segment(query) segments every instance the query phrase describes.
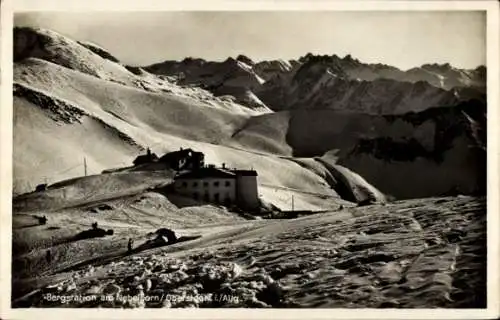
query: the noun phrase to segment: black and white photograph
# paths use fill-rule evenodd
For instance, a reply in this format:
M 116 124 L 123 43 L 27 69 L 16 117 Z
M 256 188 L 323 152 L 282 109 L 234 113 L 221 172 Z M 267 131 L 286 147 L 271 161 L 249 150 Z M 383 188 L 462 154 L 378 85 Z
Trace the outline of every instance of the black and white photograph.
M 497 181 L 491 181 L 488 159 L 492 142 L 489 138 L 490 97 L 487 10 L 397 10 L 227 10 L 221 9 L 127 11 L 25 10 L 13 13 L 11 32 L 12 100 L 12 125 L 11 185 L 9 218 L 11 235 L 1 246 L 10 245 L 10 307 L 14 309 L 177 309 L 181 308 L 310 309 L 398 309 L 487 309 L 493 301 L 488 296 L 489 279 L 487 258 L 499 252 L 488 250 L 487 222 L 491 213 L 488 202 Z

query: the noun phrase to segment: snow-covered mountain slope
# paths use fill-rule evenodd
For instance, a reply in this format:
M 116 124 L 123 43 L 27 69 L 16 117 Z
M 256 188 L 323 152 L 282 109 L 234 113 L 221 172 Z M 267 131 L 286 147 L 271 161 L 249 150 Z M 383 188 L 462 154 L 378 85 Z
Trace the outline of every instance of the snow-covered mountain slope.
M 259 173 L 259 181 L 262 185 L 261 196 L 266 201 L 287 205 L 292 194 L 306 192 L 339 199 L 338 195 L 321 177 L 292 161 L 272 155 L 245 151 L 245 146 L 231 142 L 231 136 L 244 125 L 251 116 L 260 113 L 222 98 L 217 98 L 202 89 L 181 87 L 165 78 L 158 77 L 139 68 L 126 67 L 120 70 L 121 76 L 135 80 L 139 77 L 151 85 L 151 90 L 102 78 L 79 67 L 84 64 L 91 70 L 106 70 L 107 63 L 112 65 L 117 63 L 102 58 L 65 38 L 60 42 L 71 44 L 55 48 L 59 55 L 52 53 L 50 47 L 43 47 L 48 53 L 42 55 L 35 49 L 33 58 L 23 50 L 24 56 L 16 59 L 14 70 L 14 146 L 14 193 L 32 191 L 37 184 L 46 182 L 50 184 L 59 180 L 84 175 L 84 157 L 90 174 L 97 174 L 106 169 L 131 165 L 133 159 L 148 146 L 157 154 L 188 147 L 204 152 L 208 163 L 223 164 L 240 168 L 255 168 Z M 308 196 L 302 200 L 297 196 L 296 208 L 316 209 L 315 200 Z M 161 84 L 152 86 L 156 80 Z M 81 55 L 75 48 L 85 53 Z M 283 188 L 277 192 L 275 187 Z
M 332 189 L 317 175 L 288 160 L 270 155 L 257 154 L 220 145 L 249 117 L 245 114 L 231 113 L 224 109 L 199 105 L 194 101 L 156 94 L 107 82 L 51 64 L 55 69 L 44 70 L 53 78 L 63 76 L 66 81 L 57 80 L 52 83 L 31 78 L 29 83 L 16 79 L 16 98 L 14 102 L 15 121 L 14 128 L 14 159 L 20 159 L 14 162 L 14 189 L 18 192 L 31 191 L 37 183 L 50 182 L 83 174 L 83 158 L 86 157 L 90 173 L 94 174 L 111 167 L 130 165 L 135 156 L 148 145 L 156 153 L 176 150 L 182 147 L 190 147 L 205 153 L 207 162 L 219 164 L 224 163 L 235 167 L 246 168 L 254 167 L 259 173 L 259 181 L 270 186 L 284 187 L 338 197 Z M 274 196 L 273 189 L 262 189 L 263 199 L 270 199 Z M 44 68 L 32 68 L 33 75 L 43 76 Z M 77 118 L 73 121 L 63 121 L 58 118 Z M 22 73 L 21 68 L 15 68 Z
M 293 192 L 305 191 L 338 198 L 344 187 L 363 186 L 361 196 L 350 198 L 358 201 L 367 194 L 381 200 L 384 196 L 377 190 L 399 197 L 422 197 L 443 193 L 457 187 L 460 192 L 475 192 L 482 180 L 482 163 L 475 148 L 468 148 L 476 143 L 470 129 L 472 123 L 480 121 L 485 114 L 484 102 L 480 99 L 456 105 L 462 99 L 475 96 L 475 88 L 462 89 L 467 95 L 462 98 L 422 81 L 414 83 L 383 79 L 368 81 L 349 80 L 346 65 L 357 65 L 356 60 L 344 58 L 332 68 L 330 59 L 310 57 L 299 61 L 275 61 L 256 63 L 243 55 L 220 63 L 188 58 L 180 62 L 168 62 L 145 68 L 124 66 L 103 48 L 93 44 L 75 41 L 50 31 L 38 29 L 16 29 L 15 38 L 14 93 L 15 135 L 14 164 L 16 192 L 30 191 L 36 184 L 82 175 L 84 156 L 93 174 L 112 167 L 128 165 L 146 146 L 158 153 L 189 147 L 204 152 L 208 162 L 244 168 L 252 167 L 258 171 L 263 198 L 286 206 Z M 304 103 L 334 101 L 341 110 L 326 107 L 320 110 L 312 105 L 287 107 L 287 111 L 273 112 L 262 103 L 264 90 L 270 90 L 276 100 L 293 98 Z M 421 111 L 441 103 L 449 106 L 424 112 L 406 113 L 406 109 Z M 293 157 L 309 158 L 316 164 L 312 167 L 296 161 Z M 400 157 L 401 150 L 412 150 L 410 158 Z M 305 198 L 303 208 L 317 208 Z M 440 177 L 440 182 L 428 188 L 434 176 Z M 194 84 L 200 79 L 204 79 L 202 84 L 208 91 Z M 420 179 L 413 185 L 404 186 L 413 179 Z M 367 107 L 375 108 L 376 112 L 367 112 Z M 285 196 L 275 194 L 278 187 Z M 275 85 L 289 82 L 294 85 Z

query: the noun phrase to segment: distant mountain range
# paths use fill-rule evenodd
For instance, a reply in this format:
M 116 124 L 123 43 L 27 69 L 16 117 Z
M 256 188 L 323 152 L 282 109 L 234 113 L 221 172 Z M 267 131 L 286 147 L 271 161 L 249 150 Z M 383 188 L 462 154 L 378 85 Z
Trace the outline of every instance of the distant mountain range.
M 159 75 L 177 76 L 181 83 L 199 85 L 217 95 L 233 95 L 238 102 L 249 107 L 264 106 L 276 111 L 291 109 L 331 109 L 378 114 L 404 113 L 410 111 L 420 111 L 430 106 L 452 105 L 472 98 L 485 99 L 486 69 L 484 65 L 472 70 L 456 69 L 449 65 L 428 64 L 405 71 L 384 64 L 366 64 L 348 55 L 343 58 L 336 56 L 317 56 L 308 54 L 299 59 L 287 61 L 283 60 L 264 61 L 256 63 L 249 58 L 243 55 L 220 62 L 213 62 L 200 59 L 187 58 L 181 61 L 168 61 L 144 67 L 146 71 Z

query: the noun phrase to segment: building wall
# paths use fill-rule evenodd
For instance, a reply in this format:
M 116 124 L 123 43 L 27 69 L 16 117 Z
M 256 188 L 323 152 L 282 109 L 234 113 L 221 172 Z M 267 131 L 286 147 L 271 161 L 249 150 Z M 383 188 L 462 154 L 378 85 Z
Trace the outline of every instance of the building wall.
M 236 203 L 236 183 L 235 179 L 213 178 L 204 178 L 202 179 L 177 179 L 174 183 L 174 189 L 179 193 L 194 198 L 198 200 L 216 203 L 224 203 L 228 198 L 231 203 Z
M 257 209 L 260 205 L 259 196 L 258 198 L 257 176 L 237 176 L 236 181 L 237 201 L 243 208 L 251 210 Z

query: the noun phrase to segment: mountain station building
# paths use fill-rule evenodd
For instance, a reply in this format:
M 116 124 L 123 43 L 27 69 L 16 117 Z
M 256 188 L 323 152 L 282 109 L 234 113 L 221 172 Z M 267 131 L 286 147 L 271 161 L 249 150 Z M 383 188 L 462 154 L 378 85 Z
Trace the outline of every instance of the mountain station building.
M 222 168 L 218 168 L 213 165 L 206 166 L 192 170 L 178 173 L 174 180 L 174 189 L 177 193 L 185 195 L 197 200 L 228 205 L 237 205 L 243 209 L 252 210 L 257 209 L 260 204 L 257 187 L 257 172 L 254 170 L 245 170 L 229 169 L 223 164 Z

